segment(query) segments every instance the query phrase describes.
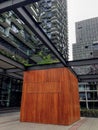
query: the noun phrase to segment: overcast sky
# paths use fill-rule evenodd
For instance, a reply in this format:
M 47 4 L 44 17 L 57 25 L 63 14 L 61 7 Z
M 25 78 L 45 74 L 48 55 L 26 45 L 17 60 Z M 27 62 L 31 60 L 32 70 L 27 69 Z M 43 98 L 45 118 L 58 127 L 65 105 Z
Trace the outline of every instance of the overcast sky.
M 72 52 L 71 54 L 72 50 L 72 43 L 75 43 L 75 22 L 80 21 L 86 19 L 92 18 L 94 17 L 98 17 L 98 0 L 67 0 L 68 4 L 68 19 L 69 35 L 69 44 L 70 42 L 69 48 L 70 52 L 69 57 L 71 61 L 72 59 Z

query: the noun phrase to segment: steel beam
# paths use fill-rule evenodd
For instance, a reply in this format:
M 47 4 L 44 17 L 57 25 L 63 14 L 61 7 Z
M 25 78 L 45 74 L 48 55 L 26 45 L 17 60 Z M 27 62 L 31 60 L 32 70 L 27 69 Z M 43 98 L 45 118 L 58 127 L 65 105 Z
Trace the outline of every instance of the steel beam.
M 17 74 L 13 73 L 9 73 L 8 75 L 12 76 L 19 79 L 23 79 L 23 76 L 21 76 Z
M 98 64 L 98 58 L 93 58 L 91 59 L 87 59 L 79 60 L 69 61 L 69 66 L 82 66 L 89 65 Z
M 26 59 L 28 59 L 28 56 L 20 50 L 18 49 L 5 42 L 2 46 L 1 44 L 0 46 L 0 49 L 2 49 L 6 51 L 7 52 L 11 53 L 13 56 L 16 51 L 18 55 Z M 7 44 L 10 46 L 10 50 L 8 47 L 5 47 L 6 45 Z M 1 43 L 1 42 L 0 40 L 0 45 Z
M 22 70 L 20 69 L 15 68 L 13 69 L 8 69 L 7 68 L 6 73 L 13 73 L 18 72 L 22 72 Z
M 18 76 L 18 75 L 11 73 L 13 74 L 9 73 L 11 74 L 0 73 L 1 74 L 4 76 L 11 77 L 12 78 L 19 79 L 23 80 L 23 76 Z
M 32 63 L 36 64 L 36 62 L 26 54 L 25 53 L 24 51 L 15 45 L 14 44 L 11 40 L 11 38 L 9 42 L 9 39 L 5 38 L 2 36 L 0 36 L 0 48 L 5 50 L 6 51 L 7 51 L 13 54 L 16 52 L 16 54 L 21 56 L 22 57 L 26 59 L 29 59 Z
M 5 56 L 1 54 L 0 55 L 0 60 L 4 61 L 5 62 L 18 68 L 22 70 L 25 70 L 25 67 L 21 64 L 9 58 L 8 58 Z
M 86 82 L 93 82 L 98 81 L 98 74 L 94 74 L 92 75 L 86 74 L 88 75 L 78 75 L 78 78 L 80 82 L 84 81 L 84 82 L 88 81 Z
M 54 63 L 52 64 L 46 64 L 38 65 L 34 65 L 30 67 L 27 67 L 26 71 L 27 70 L 37 70 L 48 69 L 54 68 L 58 68 L 62 67 L 60 68 L 64 67 L 64 65 L 60 63 Z
M 37 65 L 33 65 L 30 67 L 26 67 L 26 70 L 39 70 L 46 69 L 57 68 L 61 68 L 65 66 L 61 63 L 54 63 L 52 64 L 47 64 Z M 78 77 L 75 71 L 70 67 L 68 67 L 71 72 L 78 78 Z
M 77 76 L 81 79 L 98 79 L 98 74 L 90 74 L 92 75 L 87 74 L 85 75 L 79 75 Z
M 10 0 L 0 3 L 0 13 L 1 13 L 12 10 L 12 9 L 21 7 L 35 2 L 38 2 L 40 0 Z
M 65 60 L 59 51 L 58 51 L 51 41 L 44 32 L 39 25 L 29 13 L 26 9 L 20 8 L 16 8 L 18 9 L 14 9 L 14 11 L 26 25 L 37 35 L 42 42 L 43 43 L 50 49 L 53 53 L 60 61 L 64 66 L 67 66 L 67 63 L 66 58 Z
M 98 79 L 79 79 L 79 82 L 98 82 Z

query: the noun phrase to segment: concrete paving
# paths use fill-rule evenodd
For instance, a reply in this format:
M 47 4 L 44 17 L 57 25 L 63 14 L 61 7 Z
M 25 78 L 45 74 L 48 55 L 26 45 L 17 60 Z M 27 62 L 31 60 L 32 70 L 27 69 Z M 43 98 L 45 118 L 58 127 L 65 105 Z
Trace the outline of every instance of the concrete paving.
M 27 123 L 23 122 L 25 123 L 19 121 L 19 112 L 14 112 L 12 113 L 0 114 L 0 130 L 98 130 L 98 118 L 80 118 L 82 119 L 77 122 L 69 126 L 59 125 L 42 124 L 32 123 Z

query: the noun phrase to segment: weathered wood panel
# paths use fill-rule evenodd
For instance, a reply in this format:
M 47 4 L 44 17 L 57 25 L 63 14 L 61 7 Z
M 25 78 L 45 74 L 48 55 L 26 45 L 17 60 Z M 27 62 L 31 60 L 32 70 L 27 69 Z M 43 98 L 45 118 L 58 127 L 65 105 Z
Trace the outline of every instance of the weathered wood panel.
M 22 95 L 21 115 L 20 119 L 21 121 L 30 122 L 44 123 L 55 124 L 59 124 L 68 125 L 80 119 L 80 112 L 79 99 L 78 86 L 78 82 L 75 76 L 66 68 L 55 68 L 57 69 L 40 70 L 26 71 L 24 74 L 23 90 Z

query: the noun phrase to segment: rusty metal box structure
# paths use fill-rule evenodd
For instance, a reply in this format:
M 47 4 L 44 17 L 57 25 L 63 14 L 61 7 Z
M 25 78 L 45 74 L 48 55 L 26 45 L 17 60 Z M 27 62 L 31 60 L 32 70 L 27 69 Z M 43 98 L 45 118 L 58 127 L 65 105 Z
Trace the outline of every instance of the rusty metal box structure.
M 26 122 L 30 122 L 43 123 L 52 124 L 69 125 L 80 119 L 80 109 L 79 100 L 78 85 L 78 81 L 75 75 L 67 68 L 51 68 L 53 69 L 37 70 L 32 70 L 24 72 L 23 90 L 22 94 L 21 111 L 20 121 Z

